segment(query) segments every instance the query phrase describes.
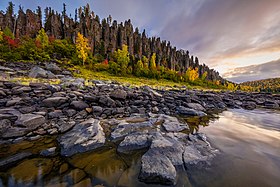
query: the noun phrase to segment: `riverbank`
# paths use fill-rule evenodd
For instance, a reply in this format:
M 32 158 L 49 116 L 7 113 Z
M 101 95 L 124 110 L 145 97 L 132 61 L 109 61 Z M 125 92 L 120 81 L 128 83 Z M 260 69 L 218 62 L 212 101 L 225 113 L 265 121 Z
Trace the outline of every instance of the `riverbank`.
M 122 85 L 116 82 L 93 80 L 86 81 L 80 78 L 74 78 L 71 72 L 51 63 L 41 64 L 16 63 L 0 67 L 1 75 L 9 75 L 9 78 L 28 77 L 35 79 L 53 80 L 55 84 L 43 83 L 30 83 L 25 85 L 2 78 L 0 82 L 0 143 L 2 148 L 22 142 L 34 141 L 44 138 L 52 140 L 47 145 L 46 149 L 34 152 L 22 151 L 1 152 L 0 164 L 2 169 L 7 169 L 12 165 L 18 164 L 21 160 L 39 155 L 43 158 L 43 162 L 48 166 L 54 156 L 59 155 L 68 158 L 85 152 L 107 148 L 112 144 L 116 145 L 115 151 L 119 154 L 129 155 L 139 151 L 146 151 L 141 158 L 141 170 L 138 177 L 142 182 L 175 185 L 177 181 L 177 171 L 181 166 L 185 169 L 193 165 L 204 167 L 210 164 L 212 159 L 220 152 L 211 146 L 204 134 L 194 132 L 188 123 L 179 119 L 192 117 L 201 118 L 207 117 L 214 112 L 226 110 L 228 108 L 243 108 L 249 110 L 257 108 L 269 108 L 279 110 L 280 95 L 257 93 L 189 90 L 185 88 L 162 90 L 153 89 L 147 86 L 139 87 L 134 87 Z M 49 167 L 42 171 L 47 174 L 54 167 L 62 169 L 60 164 Z M 37 176 L 36 171 L 32 177 L 27 179 L 33 180 Z M 27 163 L 33 166 L 36 162 Z

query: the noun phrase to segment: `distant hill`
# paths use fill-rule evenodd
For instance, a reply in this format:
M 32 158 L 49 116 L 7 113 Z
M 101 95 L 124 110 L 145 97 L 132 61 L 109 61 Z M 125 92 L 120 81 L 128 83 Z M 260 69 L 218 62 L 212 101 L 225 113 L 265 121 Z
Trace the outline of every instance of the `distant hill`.
M 265 79 L 261 80 L 253 81 L 244 82 L 239 85 L 244 86 L 252 87 L 253 92 L 254 91 L 267 92 L 280 93 L 280 76 L 279 78 L 275 78 Z

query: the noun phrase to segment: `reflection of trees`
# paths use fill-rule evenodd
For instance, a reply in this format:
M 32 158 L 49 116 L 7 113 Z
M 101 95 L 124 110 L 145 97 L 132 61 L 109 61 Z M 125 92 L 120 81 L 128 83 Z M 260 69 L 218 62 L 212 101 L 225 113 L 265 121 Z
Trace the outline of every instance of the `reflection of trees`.
M 208 116 L 198 117 L 199 116 L 194 117 L 184 118 L 184 119 L 188 124 L 190 131 L 189 129 L 189 133 L 194 134 L 198 132 L 200 127 L 204 127 L 209 126 L 209 122 L 212 122 L 218 119 L 219 117 L 215 115 L 206 115 Z

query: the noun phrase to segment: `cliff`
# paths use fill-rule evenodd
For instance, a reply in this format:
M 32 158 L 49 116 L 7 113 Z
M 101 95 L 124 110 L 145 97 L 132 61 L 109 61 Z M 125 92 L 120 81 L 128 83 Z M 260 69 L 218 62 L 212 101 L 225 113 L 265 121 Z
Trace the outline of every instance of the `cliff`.
M 90 44 L 93 54 L 100 54 L 105 58 L 110 58 L 110 54 L 118 49 L 120 49 L 124 44 L 128 46 L 129 53 L 134 56 L 136 60 L 142 58 L 143 55 L 149 58 L 154 53 L 156 53 L 156 61 L 157 65 L 164 66 L 176 71 L 185 72 L 189 67 L 198 68 L 200 77 L 205 72 L 207 72 L 207 79 L 214 81 L 220 80 L 222 84 L 225 81 L 219 74 L 218 72 L 210 68 L 204 64 L 199 64 L 199 59 L 190 55 L 188 51 L 175 49 L 177 47 L 172 46 L 169 41 L 162 40 L 158 37 L 148 37 L 144 30 L 141 34 L 138 28 L 134 28 L 130 20 L 118 24 L 116 20 L 112 21 L 112 17 L 110 16 L 106 19 L 100 20 L 99 16 L 94 14 L 90 9 L 89 5 L 76 9 L 74 18 L 67 15 L 65 5 L 61 14 L 48 7 L 44 11 L 44 24 L 42 21 L 42 12 L 40 7 L 35 11 L 30 10 L 28 9 L 25 11 L 20 7 L 17 15 L 13 13 L 13 6 L 10 2 L 9 6 L 5 12 L 0 12 L 0 27 L 3 31 L 4 27 L 9 27 L 13 32 L 16 37 L 20 37 L 24 36 L 35 37 L 36 34 L 43 26 L 49 36 L 52 36 L 58 39 L 70 39 L 75 43 L 75 37 L 78 32 L 80 32 L 89 39 Z

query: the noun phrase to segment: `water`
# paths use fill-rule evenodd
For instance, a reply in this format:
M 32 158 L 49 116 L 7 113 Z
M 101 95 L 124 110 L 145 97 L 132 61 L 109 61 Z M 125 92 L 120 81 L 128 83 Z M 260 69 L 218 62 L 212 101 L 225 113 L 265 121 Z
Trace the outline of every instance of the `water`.
M 213 146 L 221 150 L 222 153 L 215 162 L 210 170 L 201 172 L 197 171 L 192 174 L 191 178 L 193 186 L 276 186 L 274 187 L 280 186 L 280 111 L 262 110 L 247 111 L 240 109 L 235 109 L 221 113 L 218 120 L 209 123 L 209 126 L 200 128 L 201 132 L 206 133 Z
M 247 111 L 239 109 L 225 111 L 210 118 L 197 118 L 187 119 L 192 131 L 197 131 L 205 133 L 214 147 L 218 148 L 221 152 L 217 158 L 213 161 L 212 165 L 204 168 L 191 168 L 186 171 L 182 168 L 178 168 L 178 181 L 177 186 L 261 186 L 273 186 L 278 187 L 280 183 L 280 111 L 262 110 Z M 116 154 L 116 146 L 113 144 L 108 144 L 102 149 L 95 151 L 76 155 L 70 158 L 66 158 L 58 156 L 46 158 L 38 156 L 40 151 L 56 145 L 55 137 L 48 137 L 32 142 L 24 142 L 10 146 L 0 145 L 0 158 L 6 157 L 22 151 L 31 151 L 35 156 L 17 163 L 9 168 L 0 168 L 0 186 L 70 186 L 77 182 L 82 186 L 92 185 L 117 186 L 160 186 L 158 185 L 148 185 L 137 180 L 140 169 L 141 156 L 145 152 L 139 152 L 129 156 L 125 155 Z

